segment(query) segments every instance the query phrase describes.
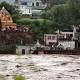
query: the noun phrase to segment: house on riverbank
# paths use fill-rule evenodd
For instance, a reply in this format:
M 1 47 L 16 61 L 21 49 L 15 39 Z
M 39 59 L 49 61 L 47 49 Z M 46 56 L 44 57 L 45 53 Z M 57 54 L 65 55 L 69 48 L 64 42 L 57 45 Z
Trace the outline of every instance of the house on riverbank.
M 76 48 L 76 43 L 74 39 L 73 41 L 73 33 L 75 32 L 61 32 L 63 31 L 59 32 L 61 31 L 56 31 L 55 34 L 45 34 L 44 37 L 44 41 L 45 45 L 50 46 L 54 48 L 56 47 L 57 48 L 61 48 L 66 50 L 67 49 L 72 49 L 72 50 Z

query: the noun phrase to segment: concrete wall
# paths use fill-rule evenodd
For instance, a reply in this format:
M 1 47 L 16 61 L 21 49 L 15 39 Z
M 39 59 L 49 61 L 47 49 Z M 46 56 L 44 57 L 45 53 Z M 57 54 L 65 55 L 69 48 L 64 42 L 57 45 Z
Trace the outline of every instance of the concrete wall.
M 22 53 L 23 48 L 25 50 L 25 54 L 29 54 L 30 52 L 29 53 L 30 49 L 30 46 L 17 46 L 16 51 L 17 54 L 22 54 Z
M 62 45 L 66 51 L 67 47 L 68 48 L 72 50 L 75 49 L 75 41 L 59 41 L 58 45 Z

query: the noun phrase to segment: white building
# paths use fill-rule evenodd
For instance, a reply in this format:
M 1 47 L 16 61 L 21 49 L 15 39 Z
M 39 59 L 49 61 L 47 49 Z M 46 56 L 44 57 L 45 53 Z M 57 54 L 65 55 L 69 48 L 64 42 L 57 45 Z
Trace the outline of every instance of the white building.
M 62 45 L 60 46 L 62 46 L 64 50 L 74 50 L 75 48 L 75 41 L 70 41 L 62 40 L 58 42 L 58 46 Z
M 44 39 L 45 45 L 47 45 L 57 43 L 57 35 L 55 34 L 46 34 L 44 35 Z
M 72 40 L 73 36 L 73 32 L 59 32 L 61 33 L 49 34 L 45 34 L 44 37 L 44 41 L 46 45 L 57 43 L 59 39 L 60 40 L 65 39 Z
M 14 4 L 18 6 L 23 16 L 24 15 L 30 15 L 30 16 L 38 14 L 36 15 L 40 15 L 41 11 L 46 8 L 47 4 L 48 3 L 43 3 L 43 1 L 41 0 L 0 0 L 0 3 L 4 1 L 5 1 L 10 4 L 13 4 L 14 6 Z
M 30 52 L 30 46 L 17 46 L 16 50 L 16 54 L 29 54 Z
M 25 1 L 21 0 L 20 0 L 18 4 L 20 10 L 23 15 L 31 15 L 29 16 L 33 15 L 37 15 L 35 14 L 39 15 L 42 10 L 46 8 L 47 5 L 42 3 L 42 1 L 40 0 L 23 0 Z
M 76 48 L 75 47 L 76 44 L 74 40 L 72 40 L 73 36 L 73 32 L 60 32 L 62 33 L 50 34 L 45 34 L 44 37 L 44 41 L 45 45 L 49 45 L 47 46 L 52 45 L 53 45 L 57 44 L 57 48 L 58 48 L 62 47 L 64 50 L 68 49 L 72 50 Z

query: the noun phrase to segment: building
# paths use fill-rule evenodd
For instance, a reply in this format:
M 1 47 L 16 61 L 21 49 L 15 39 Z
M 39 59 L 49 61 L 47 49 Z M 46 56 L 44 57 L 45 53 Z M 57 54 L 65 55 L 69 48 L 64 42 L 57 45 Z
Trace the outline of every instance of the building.
M 20 55 L 24 54 L 22 55 L 26 54 L 29 54 L 30 52 L 30 46 L 15 46 L 17 47 L 16 50 L 16 54 Z
M 14 28 L 15 30 L 16 26 L 16 23 L 13 23 L 12 17 L 11 16 L 9 12 L 3 7 L 0 12 L 0 27 L 1 29 L 8 28 L 9 29 L 10 28 Z
M 56 47 L 60 47 L 60 46 L 65 50 L 74 50 L 76 48 L 75 41 L 69 40 L 59 40 L 58 42 L 58 46 Z
M 27 17 L 27 15 L 31 16 L 40 15 L 42 10 L 46 8 L 47 6 L 46 0 L 5 0 L 1 1 L 1 2 L 5 1 L 10 4 L 15 5 L 17 5 L 19 9 L 22 14 L 22 15 L 26 15 Z
M 48 5 L 52 5 L 62 3 L 65 1 L 63 0 L 0 0 L 0 3 L 4 1 L 5 1 L 10 4 L 13 5 L 17 5 L 18 6 L 20 11 L 21 11 L 22 15 L 28 16 L 32 16 L 30 17 L 34 16 L 32 17 L 34 18 L 39 15 L 40 15 L 42 10 L 46 8 Z
M 44 35 L 44 39 L 45 45 L 47 45 L 57 43 L 57 35 L 55 34 L 46 34 Z
M 73 32 L 62 32 L 56 31 L 55 34 L 45 34 L 44 37 L 44 42 L 46 46 L 49 46 L 54 49 L 61 49 L 68 50 L 72 50 L 76 48 L 77 48 L 78 44 L 76 42 L 73 38 L 74 36 L 73 37 Z
M 46 34 L 44 35 L 44 39 L 45 45 L 48 45 L 56 43 L 60 40 L 72 40 L 73 36 L 73 32 L 63 32 L 57 33 L 57 32 L 54 34 Z
M 25 1 L 21 0 L 20 0 L 18 4 L 20 10 L 23 16 L 24 15 L 30 15 L 31 16 L 40 15 L 41 11 L 46 8 L 47 4 L 42 2 L 41 0 L 23 0 Z

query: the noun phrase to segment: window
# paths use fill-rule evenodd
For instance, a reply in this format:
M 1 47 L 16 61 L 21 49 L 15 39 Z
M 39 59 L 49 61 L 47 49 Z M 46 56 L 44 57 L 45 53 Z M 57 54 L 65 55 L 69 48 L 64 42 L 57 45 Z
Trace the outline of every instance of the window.
M 48 40 L 51 40 L 51 36 L 48 36 Z
M 52 40 L 56 39 L 55 38 L 55 36 L 52 36 Z
M 30 10 L 29 8 L 29 12 L 30 14 Z
M 39 6 L 39 2 L 36 2 L 36 6 Z
M 34 3 L 32 3 L 32 6 L 34 6 Z
M 25 52 L 25 49 L 22 49 L 22 53 L 24 56 Z
M 27 2 L 21 2 L 21 5 L 27 5 Z

